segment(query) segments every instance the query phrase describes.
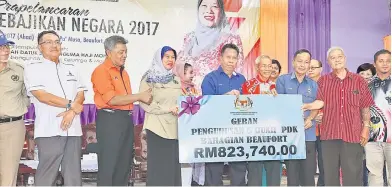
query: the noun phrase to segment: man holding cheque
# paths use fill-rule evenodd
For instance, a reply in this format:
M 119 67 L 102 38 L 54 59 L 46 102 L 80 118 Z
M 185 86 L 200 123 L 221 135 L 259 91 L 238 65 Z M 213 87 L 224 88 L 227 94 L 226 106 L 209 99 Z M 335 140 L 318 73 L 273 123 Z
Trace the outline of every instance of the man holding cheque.
M 241 94 L 241 86 L 246 80 L 244 76 L 238 73 L 234 72 L 238 61 L 239 50 L 237 46 L 233 44 L 227 44 L 222 47 L 221 52 L 221 66 L 216 70 L 206 75 L 203 81 L 201 86 L 202 90 L 202 95 L 237 95 L 237 96 Z M 217 163 L 205 163 L 205 186 L 223 186 L 222 176 L 224 167 L 224 163 L 221 162 Z M 230 177 L 231 185 L 237 186 L 241 186 L 245 185 L 246 166 L 246 162 L 234 162 L 229 164 L 230 166 Z

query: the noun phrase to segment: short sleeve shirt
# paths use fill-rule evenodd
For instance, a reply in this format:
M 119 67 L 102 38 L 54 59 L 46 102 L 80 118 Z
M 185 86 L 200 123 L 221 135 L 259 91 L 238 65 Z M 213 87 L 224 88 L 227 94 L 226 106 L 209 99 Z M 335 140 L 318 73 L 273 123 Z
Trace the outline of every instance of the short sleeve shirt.
M 202 95 L 223 95 L 228 92 L 232 90 L 238 90 L 242 93 L 242 85 L 246 80 L 244 76 L 238 73 L 234 72 L 232 76 L 230 77 L 223 71 L 222 67 L 220 67 L 216 70 L 211 72 L 204 77 L 201 87 L 202 89 Z
M 391 143 L 391 80 L 390 76 L 382 81 L 376 74 L 370 82 L 369 85 L 370 90 L 375 103 L 371 108 L 371 122 L 370 137 L 369 142 L 386 142 Z
M 360 143 L 361 133 L 363 127 L 361 115 L 361 109 L 368 108 L 374 104 L 368 85 L 365 79 L 358 75 L 350 72 L 347 69 L 347 76 L 343 79 L 338 78 L 335 73 L 330 73 L 321 77 L 318 81 L 319 88 L 317 95 L 317 100 L 320 100 L 324 102 L 323 115 L 323 119 L 320 128 L 320 140 L 332 140 L 339 139 L 349 143 Z
M 276 89 L 279 95 L 280 94 L 295 94 L 302 95 L 302 102 L 305 103 L 311 103 L 315 101 L 317 93 L 317 89 L 318 89 L 317 83 L 308 77 L 305 77 L 301 83 L 298 80 L 294 72 L 289 74 L 282 75 L 277 79 L 276 84 Z M 313 120 L 312 122 L 313 126 L 305 130 L 305 140 L 308 141 L 316 141 L 316 130 L 315 121 Z M 310 116 L 310 111 L 305 111 L 304 114 L 305 119 L 306 117 Z
M 68 131 L 63 131 L 61 128 L 62 117 L 55 117 L 60 113 L 65 111 L 65 108 L 54 107 L 40 102 L 38 99 L 33 96 L 31 92 L 37 90 L 42 90 L 53 95 L 73 101 L 76 97 L 77 93 L 81 91 L 87 91 L 86 87 L 76 67 L 72 64 L 65 63 L 61 62 L 57 64 L 47 59 L 41 60 L 43 61 L 31 62 L 26 65 L 24 73 L 24 79 L 26 86 L 27 92 L 30 97 L 33 104 L 34 104 L 36 117 L 35 120 L 35 129 L 34 133 L 35 138 L 41 137 L 64 136 L 81 136 L 82 132 L 81 128 L 80 115 L 76 115 Z
M 13 60 L 9 60 L 5 68 L 0 73 L 0 118 L 14 117 L 18 117 L 24 115 L 27 111 L 27 107 L 29 104 L 29 99 L 27 98 L 26 91 L 24 83 L 24 67 Z

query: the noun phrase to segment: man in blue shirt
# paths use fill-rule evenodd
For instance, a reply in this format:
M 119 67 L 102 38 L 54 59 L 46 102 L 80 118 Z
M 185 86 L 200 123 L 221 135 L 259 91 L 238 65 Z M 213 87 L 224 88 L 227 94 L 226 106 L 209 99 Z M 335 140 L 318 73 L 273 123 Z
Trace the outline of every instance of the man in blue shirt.
M 238 60 L 239 49 L 236 45 L 232 44 L 227 44 L 222 47 L 221 52 L 221 65 L 218 69 L 213 71 L 206 75 L 203 81 L 201 86 L 202 90 L 202 95 L 239 95 L 242 93 L 241 86 L 246 80 L 244 76 L 234 71 L 236 67 Z M 221 163 L 205 163 L 205 186 L 223 186 L 222 176 L 224 167 L 224 163 L 220 162 Z M 246 162 L 234 162 L 229 164 L 230 168 L 230 180 L 232 186 L 245 186 Z
M 311 103 L 316 100 L 317 90 L 317 83 L 305 75 L 309 69 L 311 58 L 311 53 L 305 49 L 301 49 L 295 53 L 293 62 L 294 72 L 280 76 L 277 80 L 276 87 L 278 94 L 301 94 L 303 103 Z M 309 110 L 304 113 L 305 121 L 305 125 L 306 155 L 306 159 L 302 160 L 286 160 L 287 174 L 287 186 L 315 186 L 314 176 L 316 172 L 316 148 L 315 144 L 316 138 L 316 128 L 314 119 L 311 119 L 310 112 Z

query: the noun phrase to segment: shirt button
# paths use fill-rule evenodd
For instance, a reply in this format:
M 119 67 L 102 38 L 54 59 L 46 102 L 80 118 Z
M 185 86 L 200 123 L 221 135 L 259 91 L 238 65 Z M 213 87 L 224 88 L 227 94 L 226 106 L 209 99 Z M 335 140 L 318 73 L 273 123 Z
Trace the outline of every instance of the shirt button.
M 340 107 L 343 108 L 343 105 Z
M 342 101 L 344 98 L 345 97 L 342 97 Z

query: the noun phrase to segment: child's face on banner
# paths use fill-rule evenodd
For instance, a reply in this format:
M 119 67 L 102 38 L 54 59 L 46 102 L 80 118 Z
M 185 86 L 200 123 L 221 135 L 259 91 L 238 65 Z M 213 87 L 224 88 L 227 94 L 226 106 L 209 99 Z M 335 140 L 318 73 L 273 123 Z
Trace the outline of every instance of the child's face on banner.
M 217 25 L 218 25 L 218 21 L 220 16 L 220 10 L 218 6 L 217 0 L 203 0 L 199 7 L 198 16 L 200 23 L 208 27 L 213 27 Z

